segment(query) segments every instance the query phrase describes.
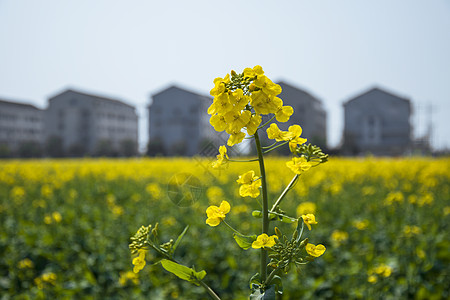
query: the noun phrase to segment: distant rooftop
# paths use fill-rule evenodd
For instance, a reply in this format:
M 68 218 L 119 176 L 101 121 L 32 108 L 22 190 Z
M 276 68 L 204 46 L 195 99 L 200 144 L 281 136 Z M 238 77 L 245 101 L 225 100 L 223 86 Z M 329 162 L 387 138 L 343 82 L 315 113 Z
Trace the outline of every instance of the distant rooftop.
M 295 90 L 304 94 L 310 97 L 314 100 L 320 102 L 321 102 L 318 97 L 314 95 L 310 92 L 303 88 L 301 88 L 293 84 L 289 83 L 284 80 L 280 80 L 275 82 L 275 83 L 281 85 L 279 86 L 283 86 L 283 85 Z
M 348 103 L 361 97 L 367 94 L 378 91 L 379 92 L 386 94 L 407 102 L 409 102 L 411 101 L 407 98 L 402 97 L 393 93 L 394 92 L 387 91 L 386 89 L 375 86 L 375 87 L 370 88 L 367 90 L 351 98 L 343 103 L 344 106 L 348 104 Z
M 28 103 L 23 103 L 11 101 L 5 100 L 0 99 L 0 104 L 8 105 L 12 106 L 16 106 L 24 108 L 25 107 L 38 110 L 42 110 L 33 105 Z
M 64 91 L 59 93 L 56 95 L 49 98 L 49 100 L 53 99 L 61 95 L 68 93 L 72 93 L 80 95 L 86 96 L 97 99 L 102 101 L 106 101 L 116 103 L 127 106 L 131 108 L 135 109 L 135 107 L 120 100 L 115 99 L 97 95 L 92 94 L 74 90 L 72 89 L 68 89 Z

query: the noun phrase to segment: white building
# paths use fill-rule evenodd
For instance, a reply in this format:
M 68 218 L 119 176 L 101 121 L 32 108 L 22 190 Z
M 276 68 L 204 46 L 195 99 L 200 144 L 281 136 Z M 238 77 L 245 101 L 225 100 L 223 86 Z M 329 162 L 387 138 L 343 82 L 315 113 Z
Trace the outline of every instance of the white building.
M 375 155 L 401 155 L 411 148 L 411 127 L 410 123 L 411 109 L 411 105 L 410 100 L 393 94 L 379 88 L 373 88 L 347 101 L 343 104 L 344 108 L 344 135 L 343 152 L 349 154 L 358 154 L 371 153 Z
M 25 153 L 19 153 L 28 150 L 41 152 L 43 136 L 43 111 L 33 105 L 15 102 L 0 100 L 0 146 L 7 156 L 29 156 Z M 33 156 L 33 153 L 29 153 Z
M 189 156 L 202 155 L 202 151 L 210 145 L 216 153 L 219 142 L 217 142 L 218 134 L 209 123 L 210 116 L 206 112 L 212 102 L 212 98 L 208 96 L 203 96 L 176 86 L 171 86 L 152 95 L 151 103 L 148 107 L 149 113 L 149 142 L 147 152 L 151 155 Z M 221 141 L 221 144 L 226 143 L 227 136 L 225 141 Z
M 59 140 L 63 152 L 67 155 L 112 155 L 129 156 L 137 153 L 138 133 L 138 119 L 135 107 L 118 100 L 71 90 L 69 89 L 50 98 L 48 107 L 45 113 L 45 129 L 47 145 L 56 144 Z

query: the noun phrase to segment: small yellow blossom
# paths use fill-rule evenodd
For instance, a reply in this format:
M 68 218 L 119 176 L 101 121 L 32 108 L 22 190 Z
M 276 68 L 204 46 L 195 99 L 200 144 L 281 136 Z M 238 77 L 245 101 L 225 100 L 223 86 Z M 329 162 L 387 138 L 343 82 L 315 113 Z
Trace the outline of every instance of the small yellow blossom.
M 292 160 L 286 163 L 286 166 L 291 169 L 294 173 L 298 174 L 302 174 L 303 172 L 308 171 L 311 167 L 311 163 L 306 160 L 306 158 L 302 156 L 303 157 L 293 157 Z
M 287 122 L 294 111 L 292 107 L 290 106 L 283 106 L 279 108 L 275 114 L 277 121 L 282 122 Z
M 283 141 L 287 141 L 293 138 L 294 138 L 294 133 L 285 131 L 281 131 L 278 127 L 276 123 L 272 123 L 268 129 L 266 131 L 269 139 L 276 139 L 274 140 L 278 142 Z
M 206 211 L 207 217 L 206 224 L 207 224 L 213 227 L 219 225 L 221 221 L 225 219 L 226 215 L 230 210 L 230 205 L 226 200 L 222 201 L 219 207 L 212 205 L 214 206 L 209 206 Z
M 248 135 L 254 135 L 256 131 L 262 120 L 261 116 L 259 115 L 252 115 L 249 122 L 248 122 L 246 126 Z
M 34 267 L 34 263 L 28 258 L 26 258 L 18 262 L 18 268 L 23 269 L 28 268 L 32 268 Z
M 215 85 L 213 89 L 211 89 L 210 94 L 212 97 L 222 94 L 224 91 L 225 93 L 225 84 L 229 82 L 230 80 L 230 75 L 228 74 L 223 78 L 219 77 L 214 79 L 214 81 L 213 81 Z
M 244 197 L 249 196 L 253 198 L 256 198 L 260 193 L 261 181 L 262 180 L 258 179 L 256 180 L 250 184 L 244 184 L 240 186 L 239 193 L 241 197 Z
M 383 277 L 389 277 L 392 273 L 392 267 L 389 266 L 385 264 L 382 264 L 373 269 L 373 272 Z
M 229 157 L 228 157 L 226 145 L 225 147 L 224 145 L 219 147 L 219 155 L 217 155 L 217 161 L 213 162 L 212 164 L 212 168 L 219 168 L 222 166 L 227 164 L 228 162 Z
M 147 184 L 145 188 L 147 193 L 149 193 L 152 197 L 154 199 L 158 199 L 161 197 L 162 193 L 162 192 L 161 188 L 159 184 L 155 182 Z
M 321 256 L 326 250 L 325 246 L 324 246 L 321 244 L 316 245 L 309 243 L 305 246 L 305 249 L 310 256 L 317 257 Z
M 347 240 L 349 236 L 347 232 L 339 230 L 334 230 L 331 236 L 332 241 L 339 245 L 343 243 Z
M 51 272 L 46 272 L 48 273 L 44 273 L 40 276 L 34 279 L 35 284 L 36 284 L 39 289 L 43 289 L 45 287 L 45 283 L 51 284 L 55 284 L 57 277 L 55 273 Z
M 395 203 L 401 203 L 404 201 L 404 197 L 403 193 L 399 192 L 390 192 L 386 197 L 385 201 L 385 205 L 391 205 Z
M 125 272 L 120 272 L 119 284 L 122 286 L 126 285 L 129 281 L 130 282 L 135 285 L 139 284 L 139 281 L 138 276 L 136 273 L 129 271 Z
M 297 125 L 293 125 L 288 128 L 288 132 L 292 134 L 293 136 L 289 143 L 289 147 L 291 152 L 294 152 L 298 145 L 304 144 L 307 140 L 306 138 L 301 138 L 300 135 L 302 134 L 302 130 L 301 126 Z
M 53 220 L 57 223 L 60 223 L 62 221 L 62 217 L 60 213 L 58 212 L 53 212 L 52 215 Z
M 238 180 L 236 182 L 240 184 L 251 184 L 255 178 L 255 172 L 252 170 L 251 170 L 239 176 Z
M 278 237 L 276 235 L 268 236 L 268 235 L 264 233 L 260 235 L 259 235 L 255 241 L 253 241 L 252 246 L 252 248 L 256 249 L 263 248 L 268 248 L 274 246 L 276 243 L 274 239 Z
M 139 250 L 139 255 L 132 260 L 132 264 L 134 265 L 133 272 L 136 273 L 143 269 L 146 264 L 145 256 L 145 252 L 146 251 L 142 250 L 140 252 Z
M 450 214 L 450 206 L 446 206 L 445 208 L 444 206 L 443 214 L 444 212 L 444 216 L 446 216 Z
M 368 278 L 368 282 L 371 283 L 376 283 L 378 279 L 377 280 L 377 276 L 373 275 L 369 275 Z
M 305 214 L 307 215 L 302 215 L 302 218 L 304 222 L 307 226 L 310 231 L 311 229 L 311 224 L 318 224 L 315 219 L 315 218 L 314 214 Z
M 251 170 L 239 176 L 237 183 L 241 184 L 240 188 L 239 189 L 239 195 L 242 197 L 251 196 L 249 197 L 256 198 L 260 193 L 259 189 L 261 186 L 261 180 L 256 176 L 255 175 L 255 171 Z
M 421 228 L 415 225 L 409 226 L 411 225 L 407 225 L 403 227 L 403 232 L 406 237 L 412 237 L 412 236 L 420 234 L 422 232 Z
M 241 142 L 242 142 L 245 137 L 245 133 L 240 131 L 236 131 L 231 133 L 227 142 L 227 145 L 231 147 L 232 146 Z
M 365 230 L 369 225 L 369 221 L 366 219 L 362 220 L 357 220 L 353 221 L 353 225 L 356 229 L 361 230 Z
M 52 222 L 52 217 L 49 215 L 45 215 L 44 218 L 44 223 L 47 224 L 51 224 Z

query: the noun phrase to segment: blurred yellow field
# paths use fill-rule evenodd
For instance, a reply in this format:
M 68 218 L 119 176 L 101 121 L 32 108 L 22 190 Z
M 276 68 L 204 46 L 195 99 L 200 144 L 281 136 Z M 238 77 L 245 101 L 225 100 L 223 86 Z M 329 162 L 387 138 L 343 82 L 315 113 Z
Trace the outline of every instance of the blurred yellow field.
M 251 216 L 251 211 L 261 209 L 257 199 L 240 197 L 236 181 L 239 175 L 251 168 L 249 164 L 231 163 L 227 169 L 217 170 L 210 168 L 211 160 L 197 158 L 187 159 L 143 158 L 132 159 L 3 160 L 0 164 L 0 294 L 35 299 L 80 297 L 84 298 L 203 299 L 204 293 L 155 266 L 151 266 L 151 256 L 146 268 L 138 274 L 134 273 L 128 248 L 129 238 L 141 225 L 159 223 L 163 240 L 175 238 L 187 224 L 191 226 L 177 254 L 186 264 L 207 271 L 206 281 L 225 299 L 239 299 L 248 296 L 248 278 L 258 271 L 257 262 L 251 261 L 247 252 L 238 247 L 226 227 L 211 228 L 205 224 L 207 207 L 227 200 L 231 205 L 228 223 L 237 225 L 247 234 L 259 234 L 260 220 Z M 372 158 L 348 159 L 331 157 L 328 162 L 303 174 L 282 205 L 282 209 L 292 215 L 314 212 L 318 222 L 312 238 L 324 244 L 327 250 L 322 257 L 297 272 L 292 272 L 287 276 L 285 299 L 311 298 L 370 299 L 427 299 L 444 299 L 450 297 L 448 278 L 450 271 L 450 243 L 448 236 L 450 220 L 450 158 L 418 158 L 386 159 Z M 269 200 L 273 202 L 294 175 L 286 166 L 287 157 L 271 157 L 266 160 Z M 273 222 L 270 228 L 290 228 L 294 225 Z M 258 174 L 258 163 L 254 161 L 254 170 Z

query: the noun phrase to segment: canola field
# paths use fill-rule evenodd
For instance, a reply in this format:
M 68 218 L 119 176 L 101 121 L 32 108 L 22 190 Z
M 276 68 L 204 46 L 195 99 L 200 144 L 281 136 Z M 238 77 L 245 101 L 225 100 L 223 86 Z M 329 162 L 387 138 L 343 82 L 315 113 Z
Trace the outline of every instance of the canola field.
M 259 234 L 261 220 L 252 216 L 251 211 L 260 209 L 258 199 L 240 197 L 236 180 L 240 174 L 252 168 L 259 175 L 258 163 L 231 163 L 226 170 L 212 170 L 208 159 L 144 159 L 0 160 L 0 299 L 209 299 L 203 289 L 177 278 L 157 265 L 152 265 L 152 254 L 148 255 L 147 266 L 138 273 L 133 273 L 132 257 L 128 248 L 130 238 L 140 226 L 159 223 L 161 240 L 175 239 L 186 225 L 190 226 L 176 254 L 178 260 L 187 266 L 207 271 L 204 281 L 224 299 L 245 299 L 249 294 L 249 279 L 259 269 L 259 251 L 239 248 L 227 227 L 222 224 L 216 228 L 206 225 L 206 208 L 226 200 L 232 205 L 226 221 L 245 234 Z M 285 299 L 450 299 L 450 158 L 408 158 L 398 159 L 360 158 L 348 159 L 331 157 L 328 162 L 306 172 L 283 201 L 281 208 L 290 215 L 314 213 L 318 223 L 309 233 L 312 241 L 325 245 L 327 250 L 323 255 L 296 272 L 290 272 L 283 282 Z M 272 157 L 266 160 L 270 206 L 294 176 L 284 163 L 289 159 Z M 296 224 L 272 222 L 270 228 L 272 235 L 274 226 L 288 233 Z

